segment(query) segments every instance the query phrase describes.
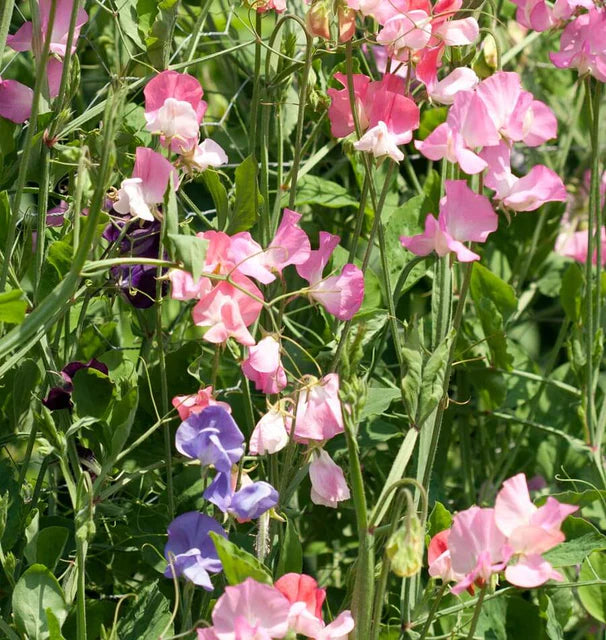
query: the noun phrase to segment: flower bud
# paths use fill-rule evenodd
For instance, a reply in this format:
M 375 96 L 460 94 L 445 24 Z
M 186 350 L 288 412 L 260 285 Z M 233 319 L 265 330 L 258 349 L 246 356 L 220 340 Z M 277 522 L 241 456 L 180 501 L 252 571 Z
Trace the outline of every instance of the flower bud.
M 339 43 L 345 43 L 351 40 L 355 33 L 356 25 L 356 11 L 345 4 L 338 7 L 338 21 Z
M 420 571 L 423 563 L 423 553 L 424 543 L 423 526 L 416 512 L 408 515 L 403 526 L 394 532 L 390 537 L 387 543 L 386 552 L 391 562 L 391 567 L 394 573 L 400 577 L 411 577 Z
M 312 4 L 306 15 L 306 24 L 309 32 L 315 36 L 326 39 L 330 39 L 330 10 L 328 0 L 318 0 Z

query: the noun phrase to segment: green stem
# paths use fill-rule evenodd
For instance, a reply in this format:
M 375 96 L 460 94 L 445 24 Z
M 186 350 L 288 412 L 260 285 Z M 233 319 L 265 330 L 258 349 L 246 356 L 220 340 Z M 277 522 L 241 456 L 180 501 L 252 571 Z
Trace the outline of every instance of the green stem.
M 4 1 L 0 10 L 0 66 L 1 66 L 11 21 L 14 5 L 14 0 L 4 0 Z
M 193 27 L 192 38 L 189 45 L 185 59 L 189 63 L 192 61 L 196 51 L 203 31 L 204 25 L 212 4 L 212 0 L 201 0 L 200 5 L 200 12 Z M 185 66 L 182 72 L 187 73 L 189 67 Z
M 44 257 L 45 244 L 46 216 L 48 208 L 48 197 L 50 174 L 50 149 L 43 143 L 41 153 L 42 163 L 42 172 L 39 186 L 37 222 L 36 248 L 35 253 L 34 284 L 34 291 L 33 295 L 34 303 L 38 303 L 38 295 Z
M 256 156 L 256 148 L 257 144 L 256 135 L 259 105 L 261 58 L 262 21 L 262 14 L 257 12 L 255 26 L 256 37 L 255 44 L 255 55 L 253 85 L 253 92 L 251 106 L 250 132 L 249 143 L 249 153 Z
M 435 615 L 438 609 L 440 603 L 448 585 L 447 583 L 443 583 L 440 588 L 437 594 L 433 599 L 432 604 L 422 631 L 419 640 L 425 640 L 429 631 Z
M 477 601 L 476 607 L 475 607 L 468 635 L 466 640 L 473 640 L 475 632 L 481 611 L 481 609 L 487 589 L 486 584 L 482 589 Z

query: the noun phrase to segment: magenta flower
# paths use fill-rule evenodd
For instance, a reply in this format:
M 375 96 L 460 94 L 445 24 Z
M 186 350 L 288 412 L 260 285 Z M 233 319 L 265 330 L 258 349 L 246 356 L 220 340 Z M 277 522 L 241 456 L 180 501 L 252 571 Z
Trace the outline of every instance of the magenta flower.
M 175 442 L 177 450 L 183 455 L 189 458 L 198 459 L 203 466 L 213 465 L 220 472 L 229 475 L 232 467 L 241 457 L 244 452 L 244 437 L 232 417 L 222 406 L 209 406 L 199 413 L 190 415 L 177 429 Z
M 360 269 L 352 264 L 345 265 L 340 274 L 323 278 L 322 273 L 339 241 L 340 237 L 326 232 L 319 232 L 319 249 L 310 251 L 309 259 L 304 263 L 296 266 L 297 271 L 300 276 L 309 282 L 307 293 L 309 297 L 318 302 L 330 313 L 340 320 L 350 320 L 360 308 L 364 297 L 364 278 Z
M 51 33 L 50 46 L 49 51 L 61 57 L 65 56 L 70 23 L 74 0 L 57 0 L 54 20 Z M 25 22 L 15 34 L 7 37 L 7 45 L 17 52 L 28 51 L 32 50 L 33 26 L 32 22 Z M 39 0 L 39 13 L 41 32 L 41 41 L 45 40 L 48 28 L 51 4 L 51 0 Z M 86 11 L 78 9 L 71 53 L 75 52 L 81 28 L 87 22 L 88 18 Z
M 121 187 L 117 193 L 117 199 L 113 206 L 115 211 L 121 214 L 130 214 L 135 217 L 150 221 L 154 221 L 154 212 L 157 205 L 162 203 L 172 174 L 174 190 L 178 185 L 178 174 L 170 162 L 160 154 L 148 148 L 142 147 L 136 147 L 136 157 L 132 177 L 122 181 Z
M 344 426 L 339 393 L 339 374 L 331 373 L 319 379 L 310 376 L 308 384 L 299 391 L 296 414 L 294 438 L 299 442 L 306 443 L 310 441 L 324 441 L 329 440 L 339 434 L 344 432 Z
M 522 178 L 514 176 L 510 168 L 510 146 L 503 140 L 498 146 L 490 147 L 483 150 L 480 155 L 488 163 L 488 169 L 485 179 L 486 186 L 496 191 L 494 198 L 500 201 L 505 206 L 515 211 L 531 211 L 535 210 L 547 202 L 556 201 L 565 201 L 567 197 L 566 189 L 560 177 L 552 170 L 542 165 L 533 166 L 529 173 Z
M 350 491 L 347 485 L 342 469 L 335 463 L 323 448 L 313 454 L 311 463 L 309 467 L 309 474 L 311 482 L 311 499 L 314 504 L 321 505 L 333 508 L 337 508 L 339 502 L 350 499 Z
M 249 445 L 249 453 L 256 455 L 272 454 L 281 450 L 288 444 L 290 431 L 292 423 L 292 417 L 278 408 L 272 408 L 269 412 L 262 416 L 256 425 L 250 438 Z
M 538 586 L 550 579 L 563 580 L 563 577 L 540 555 L 566 540 L 561 530 L 561 524 L 567 516 L 578 510 L 578 506 L 560 503 L 550 496 L 542 507 L 537 507 L 531 502 L 525 476 L 521 473 L 505 481 L 496 498 L 494 513 L 496 526 L 506 538 L 508 556 L 517 556 L 517 563 L 509 565 L 505 572 L 506 579 L 517 586 L 529 588 Z
M 25 85 L 15 80 L 3 80 L 0 76 L 0 116 L 19 124 L 24 122 L 30 117 L 33 98 L 33 91 Z
M 440 201 L 440 210 L 438 221 L 431 213 L 426 217 L 424 233 L 413 236 L 402 236 L 400 240 L 403 246 L 416 255 L 424 256 L 434 251 L 440 256 L 444 256 L 451 252 L 455 253 L 459 261 L 466 262 L 477 260 L 481 257 L 469 249 L 463 243 L 472 241 L 477 242 L 485 242 L 489 234 L 497 229 L 498 218 L 486 197 L 474 193 L 467 185 L 465 181 L 445 181 L 445 195 Z
M 177 410 L 180 418 L 183 422 L 192 414 L 196 414 L 201 413 L 207 406 L 220 406 L 231 414 L 231 408 L 229 404 L 224 402 L 218 401 L 213 398 L 213 387 L 209 386 L 203 389 L 200 389 L 197 393 L 192 395 L 176 396 L 172 399 L 172 404 Z
M 209 591 L 213 589 L 209 574 L 221 571 L 222 565 L 213 542 L 209 535 L 211 531 L 226 538 L 226 532 L 214 519 L 197 512 L 188 512 L 179 516 L 172 521 L 168 528 L 168 539 L 164 552 L 168 565 L 164 573 L 166 577 L 182 576 L 191 582 Z
M 507 539 L 495 525 L 494 510 L 475 506 L 457 514 L 454 518 L 448 541 L 448 546 L 451 556 L 451 564 L 453 572 L 465 576 L 452 589 L 453 593 L 458 594 L 469 587 L 477 580 L 488 581 L 492 574 L 502 571 L 505 566 L 506 559 L 503 548 Z
M 287 383 L 286 374 L 281 362 L 280 353 L 280 344 L 276 339 L 271 336 L 267 336 L 260 341 L 257 345 L 249 347 L 248 352 L 248 358 L 241 363 L 242 371 L 248 379 L 255 383 L 256 389 L 266 394 L 276 394 L 285 387 Z

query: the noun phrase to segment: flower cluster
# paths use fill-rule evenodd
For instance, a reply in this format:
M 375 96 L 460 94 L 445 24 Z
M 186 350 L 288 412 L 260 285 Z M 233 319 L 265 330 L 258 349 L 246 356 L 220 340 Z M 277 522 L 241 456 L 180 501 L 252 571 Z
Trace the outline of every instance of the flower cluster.
M 446 582 L 456 582 L 451 591 L 457 595 L 466 589 L 472 589 L 474 584 L 484 585 L 490 581 L 492 576 L 504 571 L 506 580 L 517 587 L 536 588 L 551 579 L 560 580 L 564 579 L 542 555 L 563 541 L 565 537 L 561 530 L 561 525 L 565 518 L 576 511 L 578 507 L 561 503 L 549 496 L 543 506 L 537 507 L 531 502 L 525 475 L 519 474 L 505 481 L 496 498 L 494 508 L 472 507 L 455 515 L 451 528 L 441 532 L 432 538 L 428 550 L 429 574 Z
M 349 633 L 354 627 L 354 621 L 349 610 L 342 612 L 334 621 L 327 625 L 322 617 L 322 605 L 326 596 L 324 589 L 320 589 L 312 577 L 303 574 L 287 573 L 272 585 L 264 584 L 250 578 L 235 586 L 227 586 L 222 596 L 217 600 L 212 613 L 212 626 L 197 629 L 198 640 L 254 639 L 267 640 L 285 637 L 289 634 L 299 634 L 304 637 L 319 640 L 347 640 Z

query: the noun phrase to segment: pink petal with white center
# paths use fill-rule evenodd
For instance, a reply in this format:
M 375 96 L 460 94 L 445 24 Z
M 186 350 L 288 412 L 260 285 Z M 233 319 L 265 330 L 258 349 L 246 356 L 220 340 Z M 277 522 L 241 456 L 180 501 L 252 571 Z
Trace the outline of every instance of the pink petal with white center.
M 524 588 L 534 588 L 539 586 L 551 579 L 558 581 L 563 581 L 564 577 L 558 572 L 553 569 L 552 565 L 537 554 L 533 554 L 520 558 L 516 564 L 508 566 L 505 571 L 505 578 L 513 585 Z
M 166 140 L 171 142 L 175 139 L 182 143 L 187 143 L 190 141 L 197 141 L 199 130 L 199 126 L 195 110 L 189 102 L 169 97 L 158 110 L 151 112 L 145 112 L 146 126 L 146 130 L 153 134 L 162 135 Z M 190 148 L 194 144 L 189 144 Z
M 356 150 L 361 151 L 366 151 L 372 153 L 375 158 L 389 157 L 398 162 L 404 159 L 404 155 L 398 147 L 394 138 L 388 130 L 386 125 L 382 120 L 377 125 L 371 128 L 353 145 Z
M 146 198 L 143 186 L 143 180 L 140 178 L 130 178 L 122 181 L 121 186 L 117 194 L 117 199 L 114 203 L 113 207 L 115 211 L 121 214 L 130 214 L 134 217 L 149 221 L 153 221 L 154 217 Z
M 203 90 L 197 79 L 188 74 L 179 73 L 175 71 L 163 71 L 148 82 L 144 90 L 146 113 L 154 112 L 160 109 L 169 97 L 179 101 L 186 101 L 191 105 L 196 114 L 198 123 L 201 123 L 207 104 L 202 100 Z
M 538 165 L 533 167 L 527 175 L 515 182 L 507 196 L 502 199 L 504 205 L 516 211 L 531 211 L 535 210 L 547 202 L 556 201 L 566 201 L 567 197 L 566 189 L 560 177 L 552 170 L 542 165 Z
M 528 524 L 533 514 L 537 511 L 537 507 L 531 502 L 525 474 L 521 473 L 506 480 L 498 493 L 496 498 L 494 511 L 496 524 L 500 531 L 506 536 L 510 536 L 515 529 Z
M 284 415 L 284 413 L 276 409 L 272 409 L 261 418 L 257 423 L 250 438 L 249 447 L 249 452 L 253 455 L 273 454 L 281 450 L 288 444 L 292 418 Z
M 557 121 L 553 112 L 547 105 L 540 101 L 534 100 L 526 113 L 524 121 L 524 135 L 523 140 L 525 144 L 532 147 L 540 145 L 547 141 L 557 137 Z
M 308 236 L 299 225 L 301 214 L 289 209 L 284 209 L 281 221 L 275 236 L 268 248 L 266 261 L 272 268 L 281 273 L 284 268 L 289 265 L 302 265 L 310 258 L 311 248 Z
M 479 80 L 476 74 L 472 69 L 465 67 L 458 67 L 449 74 L 430 89 L 428 87 L 428 94 L 433 101 L 442 104 L 449 105 L 453 103 L 457 93 L 461 91 L 467 91 L 471 90 L 478 84 Z
M 457 20 L 450 20 L 437 27 L 434 31 L 434 35 L 440 38 L 448 46 L 459 46 L 472 44 L 479 38 L 479 26 L 476 19 L 472 17 L 468 17 Z
M 211 167 L 216 168 L 225 164 L 228 162 L 228 157 L 223 149 L 219 144 L 212 140 L 207 138 L 195 147 L 193 158 L 193 166 L 197 171 L 202 172 Z
M 337 508 L 339 502 L 350 499 L 350 491 L 347 485 L 342 469 L 335 463 L 324 449 L 321 450 L 315 454 L 309 467 L 309 472 L 311 483 L 311 499 L 313 503 L 333 508 Z
M 310 296 L 321 304 L 330 313 L 342 321 L 351 319 L 360 308 L 364 297 L 364 278 L 360 269 L 352 264 L 346 264 L 339 275 L 332 276 L 320 281 L 308 292 Z
M 3 80 L 0 77 L 0 116 L 9 120 L 15 123 L 23 123 L 30 117 L 33 98 L 33 92 L 30 88 L 15 80 Z

